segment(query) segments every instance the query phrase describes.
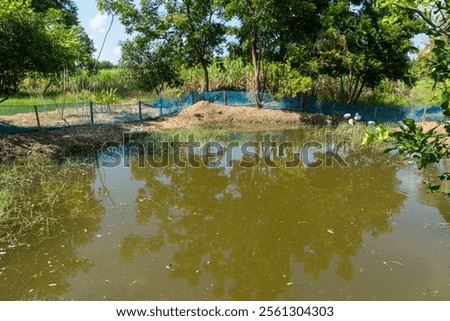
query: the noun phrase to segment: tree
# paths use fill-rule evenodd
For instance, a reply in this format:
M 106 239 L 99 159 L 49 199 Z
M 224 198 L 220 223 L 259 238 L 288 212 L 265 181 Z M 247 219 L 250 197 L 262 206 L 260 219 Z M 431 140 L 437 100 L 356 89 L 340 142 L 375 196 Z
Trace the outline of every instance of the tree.
M 283 0 L 277 1 L 271 0 L 267 1 L 259 0 L 243 1 L 235 0 L 225 1 L 225 14 L 228 19 L 237 19 L 239 22 L 239 26 L 232 28 L 233 32 L 237 37 L 244 52 L 249 52 L 255 78 L 253 79 L 255 91 L 260 92 L 263 88 L 261 79 L 263 75 L 262 65 L 265 61 L 272 62 L 287 63 L 289 52 L 289 47 L 293 45 L 299 45 L 304 46 L 308 43 L 311 51 L 315 36 L 320 29 L 319 13 L 326 5 L 327 1 L 287 1 Z M 260 104 L 258 98 L 256 103 Z
M 264 45 L 268 37 L 271 22 L 273 22 L 273 17 L 271 14 L 274 8 L 274 1 L 256 0 L 244 1 L 236 0 L 232 0 L 227 2 L 225 9 L 226 16 L 230 19 L 234 18 L 238 20 L 240 24 L 240 27 L 234 29 L 236 34 L 240 41 L 243 47 L 249 48 L 254 74 L 254 85 L 256 93 L 261 92 L 261 83 L 260 79 L 261 73 L 261 64 L 264 58 L 265 52 L 265 47 Z M 260 107 L 259 95 L 256 95 L 257 99 L 257 103 Z
M 142 1 L 139 9 L 132 1 L 126 0 L 113 1 L 109 0 L 97 0 L 100 9 L 119 16 L 121 21 L 126 27 L 129 32 L 136 32 L 140 37 L 140 41 L 147 41 L 146 46 L 158 46 L 157 42 L 162 42 L 175 50 L 181 59 L 188 64 L 200 65 L 203 71 L 205 83 L 204 90 L 209 92 L 209 78 L 208 67 L 214 54 L 219 51 L 220 46 L 224 41 L 225 27 L 221 18 L 222 8 L 216 0 L 174 0 Z
M 385 23 L 385 18 L 389 16 L 389 9 L 376 7 L 373 0 L 363 1 L 358 8 L 354 7 L 352 1 L 340 0 L 331 5 L 324 15 L 322 35 L 316 44 L 316 50 L 320 73 L 339 79 L 340 83 L 339 100 L 343 102 L 352 104 L 356 103 L 365 87 L 374 88 L 384 79 L 401 80 L 410 85 L 414 80 L 411 76 L 411 63 L 408 55 L 414 48 L 410 39 L 416 34 L 423 30 L 423 25 L 413 14 L 407 13 L 399 14 L 396 24 Z
M 36 12 L 41 13 L 45 13 L 49 9 L 55 9 L 62 12 L 62 16 L 65 24 L 68 26 L 79 25 L 77 7 L 72 0 L 31 0 L 31 6 Z
M 432 76 L 436 82 L 443 83 L 444 89 L 441 100 L 441 107 L 445 116 L 450 117 L 450 38 L 450 3 L 446 1 L 426 1 L 406 0 L 400 1 L 380 0 L 378 5 L 383 8 L 389 8 L 391 15 L 385 20 L 392 25 L 398 24 L 399 17 L 406 12 L 417 16 L 427 24 L 427 34 L 434 39 L 434 47 L 432 51 L 432 57 L 428 62 Z M 450 139 L 450 121 L 441 122 L 444 132 L 439 133 L 436 127 L 426 132 L 411 119 L 405 119 L 400 131 L 389 132 L 383 127 L 376 128 L 377 134 L 367 132 L 365 142 L 369 142 L 376 139 L 390 142 L 393 146 L 388 150 L 396 150 L 416 160 L 420 170 L 431 164 L 450 158 Z M 434 191 L 443 190 L 440 185 L 433 182 L 426 182 L 429 190 Z M 450 181 L 450 171 L 445 171 L 439 175 L 440 182 Z M 446 188 L 441 192 L 450 197 L 450 189 Z
M 312 82 L 317 76 L 317 63 L 312 58 L 312 53 L 307 46 L 291 45 L 287 47 L 286 62 L 275 62 L 270 64 L 268 76 L 274 87 L 272 91 L 278 93 L 278 96 L 296 97 L 296 96 L 301 95 L 301 111 L 306 111 L 306 104 L 308 97 L 312 90 Z
M 75 68 L 76 64 L 88 58 L 89 52 L 85 45 L 82 29 L 77 25 L 67 27 L 63 21 L 63 16 L 61 12 L 55 9 L 50 9 L 43 13 L 38 13 L 33 10 L 30 1 L 13 0 L 0 3 L 0 58 L 0 102 L 4 101 L 19 90 L 20 82 L 31 73 L 47 74 L 57 72 L 65 68 L 70 69 Z
M 36 13 L 45 14 L 49 9 L 57 10 L 61 15 L 61 20 L 60 22 L 65 24 L 68 29 L 73 27 L 78 28 L 80 33 L 79 37 L 84 45 L 89 56 L 91 57 L 95 50 L 93 39 L 92 41 L 85 31 L 81 26 L 78 17 L 78 9 L 76 4 L 71 0 L 31 0 L 31 6 Z M 58 76 L 54 74 L 49 75 L 45 75 L 49 78 L 49 82 L 46 87 L 47 89 L 51 84 Z M 84 58 L 80 65 L 85 68 L 89 68 L 91 62 Z
M 145 42 L 140 42 L 137 37 L 134 41 L 127 41 L 122 44 L 122 52 L 121 65 L 129 76 L 140 88 L 148 90 L 156 90 L 158 97 L 160 97 L 165 84 L 171 84 L 178 78 L 176 64 L 173 52 L 169 46 L 162 45 L 152 45 Z

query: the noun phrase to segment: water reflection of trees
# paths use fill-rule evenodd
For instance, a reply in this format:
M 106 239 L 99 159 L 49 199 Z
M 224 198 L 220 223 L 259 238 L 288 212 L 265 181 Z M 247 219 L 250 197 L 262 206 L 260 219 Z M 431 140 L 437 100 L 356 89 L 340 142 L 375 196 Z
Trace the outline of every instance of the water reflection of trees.
M 186 278 L 191 286 L 196 286 L 205 274 L 214 277 L 214 295 L 218 298 L 267 300 L 275 299 L 287 292 L 288 284 L 296 272 L 292 270 L 293 263 L 301 262 L 305 274 L 316 278 L 333 264 L 337 275 L 346 280 L 352 279 L 353 271 L 351 259 L 361 248 L 363 236 L 367 233 L 374 237 L 391 230 L 391 218 L 399 209 L 405 196 L 394 192 L 396 168 L 384 165 L 385 159 L 377 161 L 357 157 L 348 160 L 354 165 L 347 168 L 334 167 L 310 169 L 300 168 L 288 169 L 280 167 L 273 169 L 262 166 L 247 170 L 236 165 L 230 169 L 218 168 L 140 168 L 132 165 L 132 173 L 136 179 L 145 181 L 145 187 L 140 190 L 136 202 L 138 223 L 158 222 L 159 231 L 151 236 L 131 235 L 122 241 L 122 254 L 129 259 L 142 252 L 159 250 L 164 243 L 177 245 L 172 258 L 171 273 L 172 278 Z
M 95 176 L 94 167 L 82 165 L 82 176 L 78 166 L 73 164 L 73 170 L 68 176 L 64 177 L 65 191 L 56 196 L 54 210 L 63 218 L 53 225 L 46 236 L 38 235 L 32 236 L 27 240 L 30 246 L 22 246 L 12 249 L 6 249 L 6 254 L 0 257 L 0 300 L 56 300 L 70 291 L 70 285 L 67 280 L 72 275 L 80 271 L 87 272 L 92 266 L 87 259 L 79 257 L 77 253 L 78 246 L 89 243 L 100 227 L 101 218 L 103 213 L 103 208 L 95 198 L 92 183 Z M 34 194 L 46 191 L 34 190 Z

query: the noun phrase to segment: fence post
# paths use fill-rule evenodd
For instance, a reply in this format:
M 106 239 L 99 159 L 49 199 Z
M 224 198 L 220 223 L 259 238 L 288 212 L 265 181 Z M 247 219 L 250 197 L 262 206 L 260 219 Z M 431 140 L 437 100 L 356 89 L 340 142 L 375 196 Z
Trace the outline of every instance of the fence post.
M 41 127 L 38 111 L 37 107 L 35 104 L 34 108 L 36 116 L 37 124 L 40 129 Z
M 90 105 L 90 115 L 91 123 L 93 126 L 94 122 L 94 114 L 93 107 L 93 103 L 91 100 L 89 107 Z
M 425 105 L 423 109 L 423 113 L 422 122 L 425 122 L 426 120 L 427 110 L 427 106 Z
M 227 95 L 225 90 L 223 93 L 224 105 L 227 105 Z
M 142 120 L 142 102 L 140 101 L 138 102 L 139 114 L 139 119 Z

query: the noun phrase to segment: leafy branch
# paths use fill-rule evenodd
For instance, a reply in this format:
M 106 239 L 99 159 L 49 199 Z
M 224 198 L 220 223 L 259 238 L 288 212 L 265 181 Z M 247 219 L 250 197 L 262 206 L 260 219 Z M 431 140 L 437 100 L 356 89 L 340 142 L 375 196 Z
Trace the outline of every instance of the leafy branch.
M 364 139 L 362 143 L 364 145 L 372 143 L 376 141 L 388 143 L 390 146 L 385 151 L 386 153 L 396 151 L 401 155 L 405 155 L 409 158 L 417 161 L 419 170 L 424 169 L 427 165 L 440 162 L 449 159 L 450 155 L 450 149 L 448 137 L 450 133 L 450 123 L 442 122 L 446 134 L 437 132 L 439 125 L 425 132 L 423 127 L 417 125 L 413 119 L 406 118 L 401 122 L 400 130 L 389 131 L 385 126 L 381 125 L 377 127 L 371 132 L 366 132 Z M 429 192 L 435 192 L 442 189 L 441 185 L 430 182 L 425 182 Z M 441 182 L 450 181 L 450 172 L 445 172 L 438 177 Z M 443 195 L 450 196 L 450 187 L 443 190 Z

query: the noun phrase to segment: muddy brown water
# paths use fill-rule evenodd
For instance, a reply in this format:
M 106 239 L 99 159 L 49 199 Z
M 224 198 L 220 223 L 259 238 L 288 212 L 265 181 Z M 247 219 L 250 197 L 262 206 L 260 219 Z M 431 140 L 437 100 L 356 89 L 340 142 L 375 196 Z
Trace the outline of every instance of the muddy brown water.
M 67 220 L 48 239 L 23 247 L 2 249 L 0 257 L 0 299 L 5 300 L 450 300 L 450 201 L 441 195 L 426 193 L 422 181 L 429 176 L 437 175 L 439 168 L 430 168 L 427 173 L 418 172 L 414 165 L 400 162 L 392 156 L 368 153 L 364 154 L 344 151 L 342 157 L 349 166 L 343 168 L 334 160 L 332 166 L 314 166 L 302 164 L 293 168 L 286 168 L 286 159 L 271 157 L 277 166 L 272 168 L 263 162 L 252 168 L 238 166 L 243 154 L 238 151 L 232 158 L 215 167 L 207 166 L 181 168 L 173 164 L 171 156 L 169 166 L 157 168 L 135 156 L 115 167 L 106 166 L 110 158 L 100 154 L 91 178 L 86 182 L 97 204 L 80 200 L 79 210 L 82 215 L 76 220 Z M 302 146 L 302 133 L 278 132 L 278 136 Z

